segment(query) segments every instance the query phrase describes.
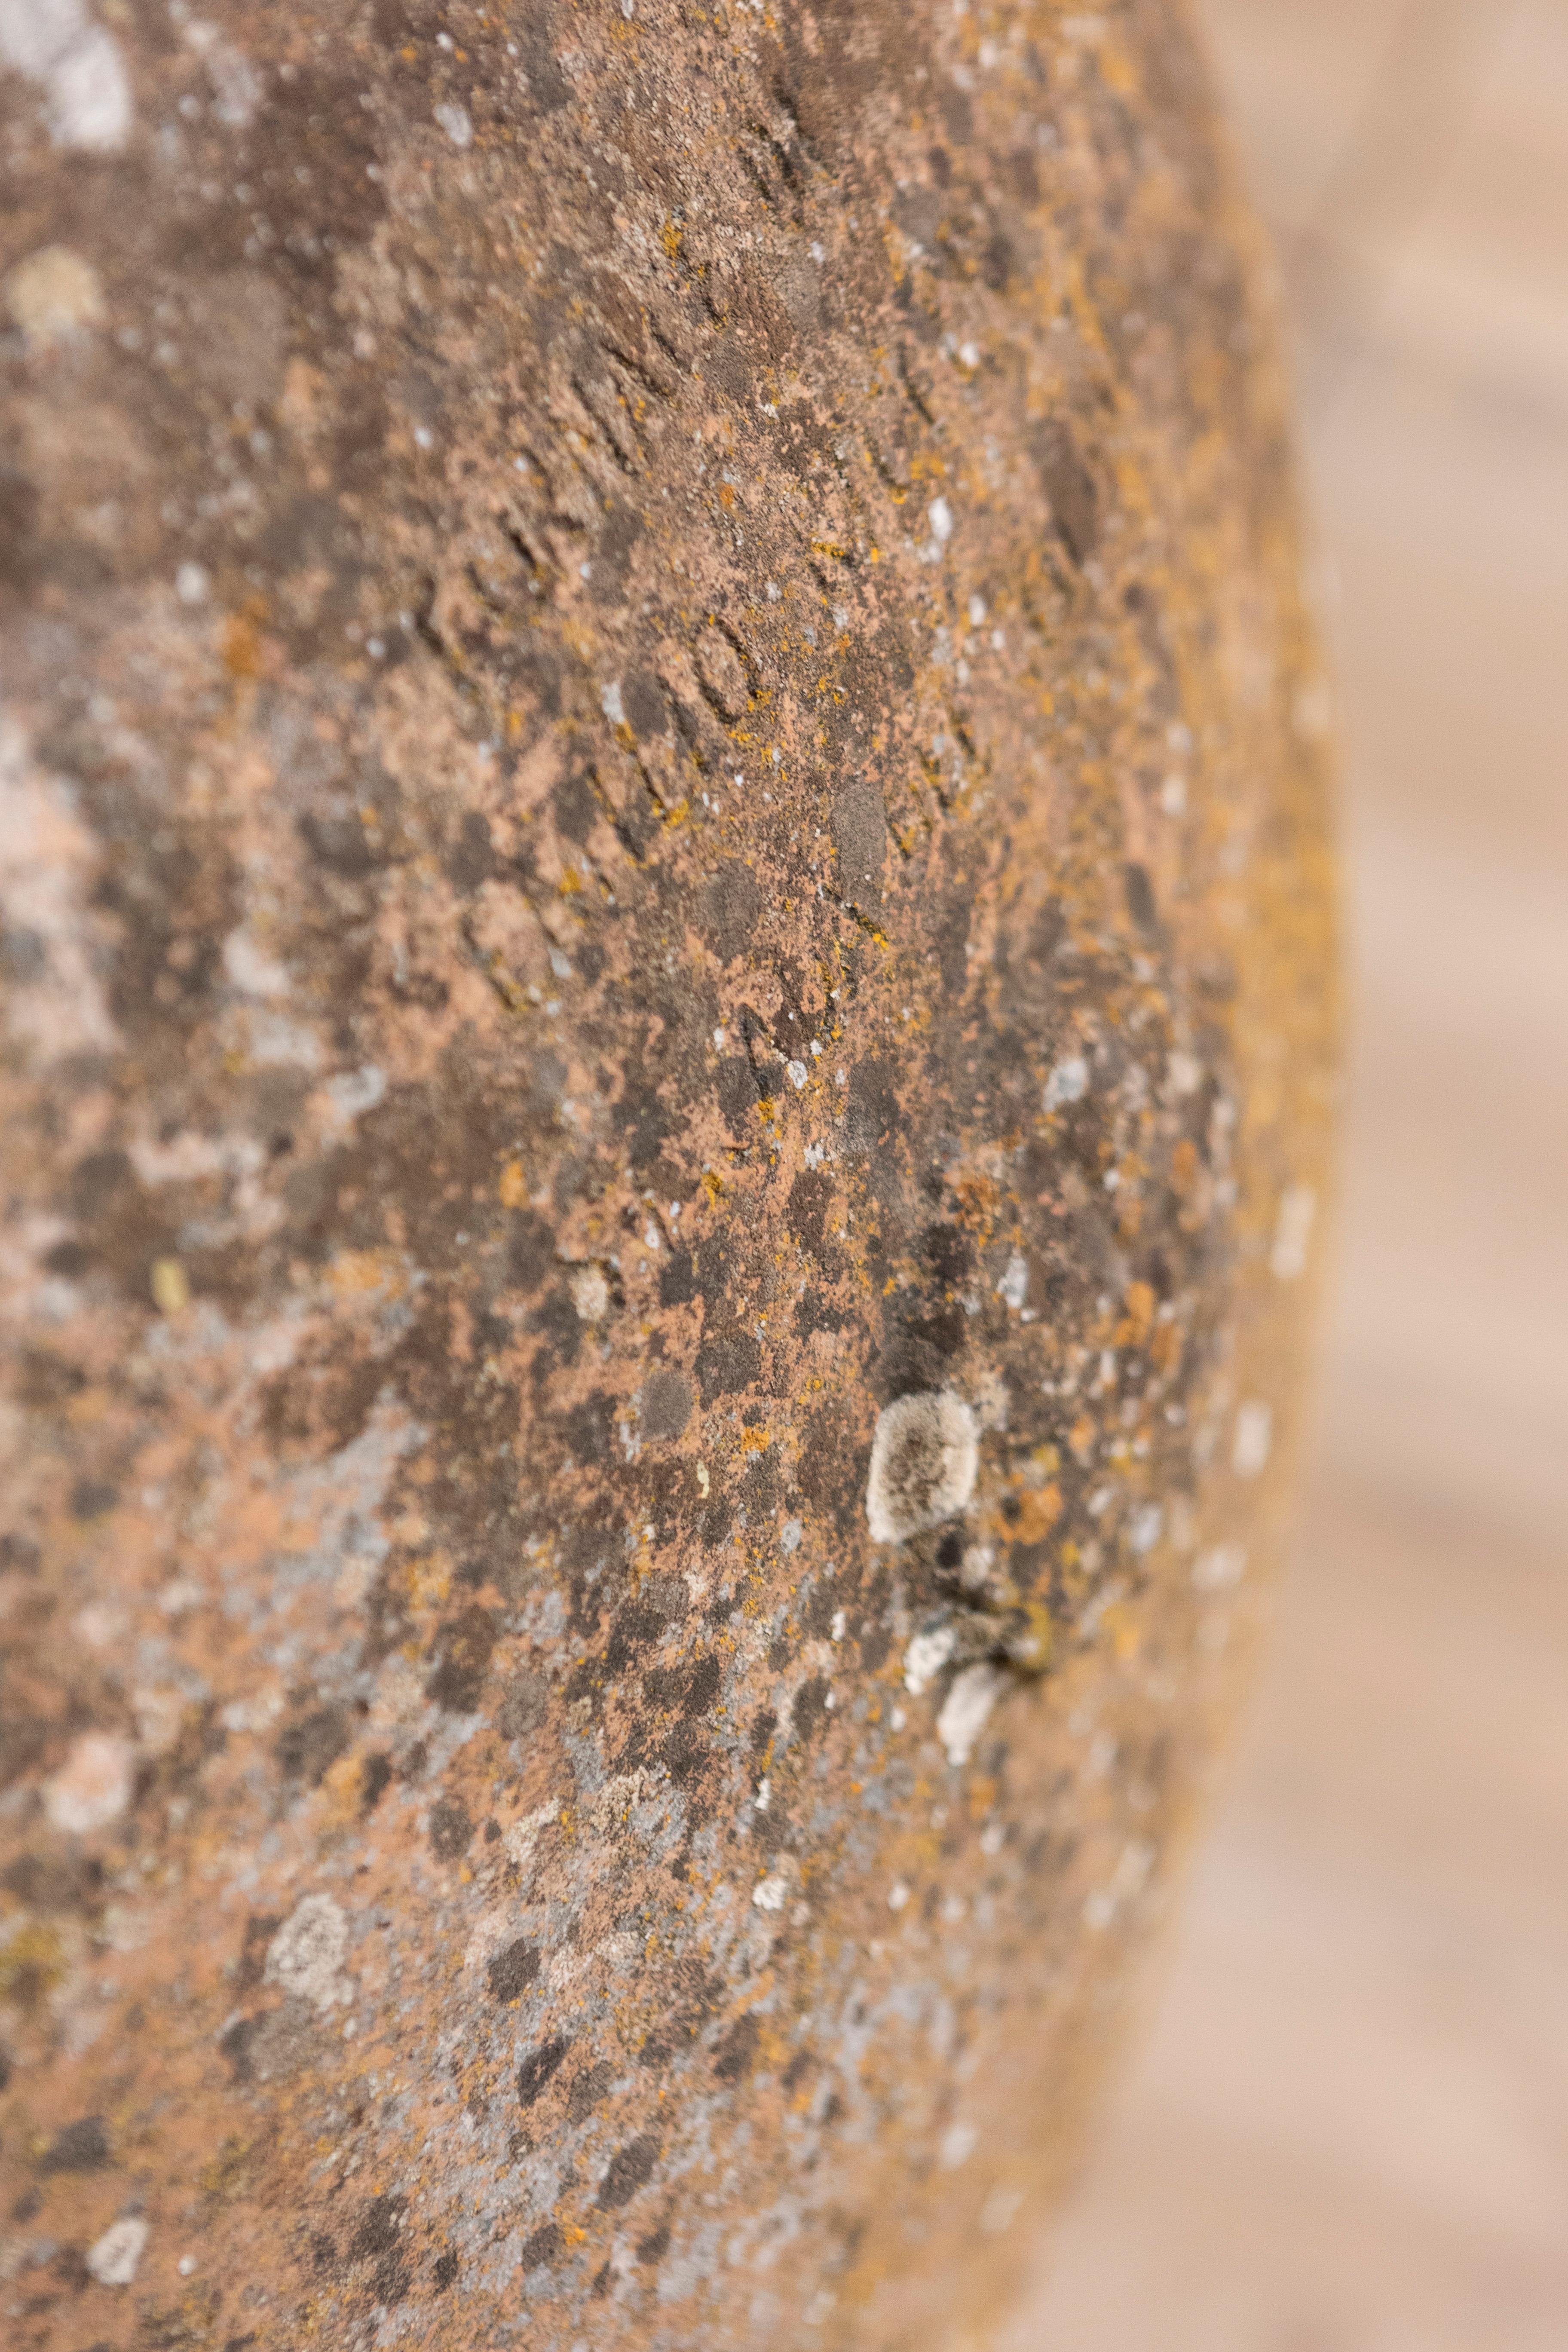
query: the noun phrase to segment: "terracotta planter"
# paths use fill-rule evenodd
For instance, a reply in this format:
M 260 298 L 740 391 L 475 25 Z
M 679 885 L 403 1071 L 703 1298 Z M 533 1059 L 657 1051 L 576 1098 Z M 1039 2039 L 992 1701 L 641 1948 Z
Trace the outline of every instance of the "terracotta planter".
M 0 2299 L 16 2346 L 952 2347 L 980 2344 L 1070 2151 L 1132 1958 L 1160 1910 L 1287 1497 L 1334 1021 L 1319 680 L 1300 598 L 1286 429 L 1268 321 L 1186 29 L 1173 10 L 910 5 L 205 6 L 200 18 L 47 1 L 0 20 L 6 103 L 4 860 L 6 1475 L 0 2136 L 8 2231 Z

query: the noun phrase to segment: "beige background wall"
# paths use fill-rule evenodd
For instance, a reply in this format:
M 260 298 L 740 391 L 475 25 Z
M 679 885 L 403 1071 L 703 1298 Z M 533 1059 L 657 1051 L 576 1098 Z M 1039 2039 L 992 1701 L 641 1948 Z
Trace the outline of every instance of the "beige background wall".
M 1296 342 L 1308 469 L 1328 579 L 1346 750 L 1345 818 L 1356 1009 L 1343 1206 L 1315 1460 L 1294 1562 L 1236 1771 L 1204 1849 L 1154 2004 L 1012 2352 L 1562 2352 L 1568 2344 L 1568 0 L 1209 0 L 1204 10 L 1256 194 L 1276 235 Z

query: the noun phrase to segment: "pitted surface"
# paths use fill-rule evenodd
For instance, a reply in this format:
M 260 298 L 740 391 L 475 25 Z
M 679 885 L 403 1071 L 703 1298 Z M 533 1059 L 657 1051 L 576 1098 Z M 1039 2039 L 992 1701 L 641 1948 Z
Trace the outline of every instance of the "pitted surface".
M 1165 7 L 806 8 L 351 6 L 85 16 L 130 96 L 82 128 L 35 58 L 5 79 L 6 706 L 0 776 L 5 972 L 6 1638 L 0 2306 L 21 2345 L 889 2346 L 979 2341 L 1016 2229 L 1051 2185 L 1216 1729 L 1236 1585 L 1268 1559 L 1293 1425 L 1302 1270 L 1327 1116 L 1330 989 L 1316 676 L 1300 611 L 1280 400 L 1186 36 Z

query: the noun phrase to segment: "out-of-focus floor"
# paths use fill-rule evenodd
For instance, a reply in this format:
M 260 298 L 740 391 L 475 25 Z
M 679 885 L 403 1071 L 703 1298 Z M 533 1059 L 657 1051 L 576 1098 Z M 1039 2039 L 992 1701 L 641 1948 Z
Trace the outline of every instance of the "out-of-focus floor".
M 1238 1764 L 1198 1862 L 1156 2003 L 1008 2352 L 1554 2352 L 1568 2347 L 1568 0 L 1208 0 L 1204 11 L 1255 191 L 1276 235 L 1296 343 L 1310 479 L 1328 572 L 1345 745 L 1349 909 L 1356 1000 L 1342 1213 L 1316 1453 L 1298 1546 Z

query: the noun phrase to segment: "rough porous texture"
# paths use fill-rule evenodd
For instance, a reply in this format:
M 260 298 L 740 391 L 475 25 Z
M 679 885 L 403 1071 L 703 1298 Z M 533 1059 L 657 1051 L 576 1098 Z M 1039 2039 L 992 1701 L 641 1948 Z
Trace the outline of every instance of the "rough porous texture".
M 0 7 L 3 1118 L 5 1408 L 0 1918 L 0 2326 L 15 2347 L 901 2348 L 979 2347 L 1055 2182 L 1224 1713 L 1232 1624 L 1277 1538 L 1328 1096 L 1331 989 L 1317 676 L 1300 612 L 1282 406 L 1248 257 L 1185 27 L 1171 6 L 765 0 L 28 0 Z

